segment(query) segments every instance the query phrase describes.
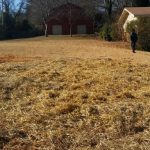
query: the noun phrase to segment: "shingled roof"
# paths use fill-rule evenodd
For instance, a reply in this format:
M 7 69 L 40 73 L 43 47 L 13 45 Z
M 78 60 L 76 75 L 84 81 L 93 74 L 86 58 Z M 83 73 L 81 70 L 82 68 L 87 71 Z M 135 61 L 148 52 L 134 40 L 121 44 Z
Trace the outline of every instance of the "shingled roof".
M 135 15 L 136 16 L 150 16 L 150 7 L 128 7 L 126 8 L 125 9 L 125 10 Z

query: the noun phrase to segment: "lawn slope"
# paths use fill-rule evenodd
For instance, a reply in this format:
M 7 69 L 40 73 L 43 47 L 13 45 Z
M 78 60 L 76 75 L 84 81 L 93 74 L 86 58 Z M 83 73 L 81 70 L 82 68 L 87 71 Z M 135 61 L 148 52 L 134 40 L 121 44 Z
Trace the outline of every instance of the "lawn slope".
M 65 59 L 32 60 L 25 62 L 5 62 L 0 64 L 0 142 L 0 149 L 29 150 L 43 149 L 54 150 L 108 150 L 113 149 L 117 150 L 142 149 L 150 149 L 150 71 L 150 65 L 142 64 L 138 64 L 125 60 L 116 60 L 109 58 L 91 59 L 67 58 Z

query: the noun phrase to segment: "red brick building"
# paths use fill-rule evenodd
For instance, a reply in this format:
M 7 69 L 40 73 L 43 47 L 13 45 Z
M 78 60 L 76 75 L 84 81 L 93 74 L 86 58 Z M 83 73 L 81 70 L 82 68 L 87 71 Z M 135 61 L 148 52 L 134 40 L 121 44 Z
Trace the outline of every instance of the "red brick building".
M 79 34 L 91 34 L 94 32 L 93 29 L 93 19 L 87 15 L 86 14 L 83 8 L 80 7 L 76 5 L 68 3 L 69 4 L 61 5 L 61 6 L 54 9 L 51 14 L 52 17 L 49 19 L 48 24 L 48 34 L 55 35 L 60 35 Z

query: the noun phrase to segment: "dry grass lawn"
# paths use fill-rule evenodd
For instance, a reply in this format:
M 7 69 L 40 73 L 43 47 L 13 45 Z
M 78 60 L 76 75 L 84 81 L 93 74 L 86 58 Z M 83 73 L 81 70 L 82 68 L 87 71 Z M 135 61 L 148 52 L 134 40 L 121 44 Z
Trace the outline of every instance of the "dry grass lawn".
M 47 38 L 41 37 L 28 39 L 14 40 L 4 41 L 0 42 L 0 56 L 22 57 L 25 58 L 25 57 L 29 57 L 48 58 L 58 59 L 61 58 L 98 58 L 103 57 L 117 59 L 123 59 L 130 60 L 141 63 L 150 63 L 150 53 L 142 52 L 139 51 L 136 55 L 131 53 L 130 49 L 125 47 L 129 47 L 129 45 L 125 43 L 111 42 L 113 43 L 105 42 L 101 41 L 92 37 L 73 37 L 73 38 L 66 36 L 50 36 L 50 37 L 46 39 Z
M 150 53 L 143 52 L 139 52 L 132 54 L 130 50 L 126 48 L 119 48 L 121 44 L 115 43 L 109 43 L 90 38 L 49 37 L 47 40 L 41 37 L 32 39 L 6 41 L 0 42 L 0 149 L 9 150 L 150 150 L 150 57 Z

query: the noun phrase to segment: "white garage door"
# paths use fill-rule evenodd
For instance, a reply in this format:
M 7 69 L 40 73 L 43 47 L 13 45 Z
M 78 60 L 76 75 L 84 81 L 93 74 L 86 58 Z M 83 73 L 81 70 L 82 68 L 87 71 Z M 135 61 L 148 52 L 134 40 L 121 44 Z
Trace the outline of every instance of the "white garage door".
M 77 28 L 77 33 L 80 34 L 86 34 L 87 32 L 86 25 L 78 25 Z
M 55 35 L 62 35 L 62 25 L 53 25 L 52 28 L 52 34 Z

